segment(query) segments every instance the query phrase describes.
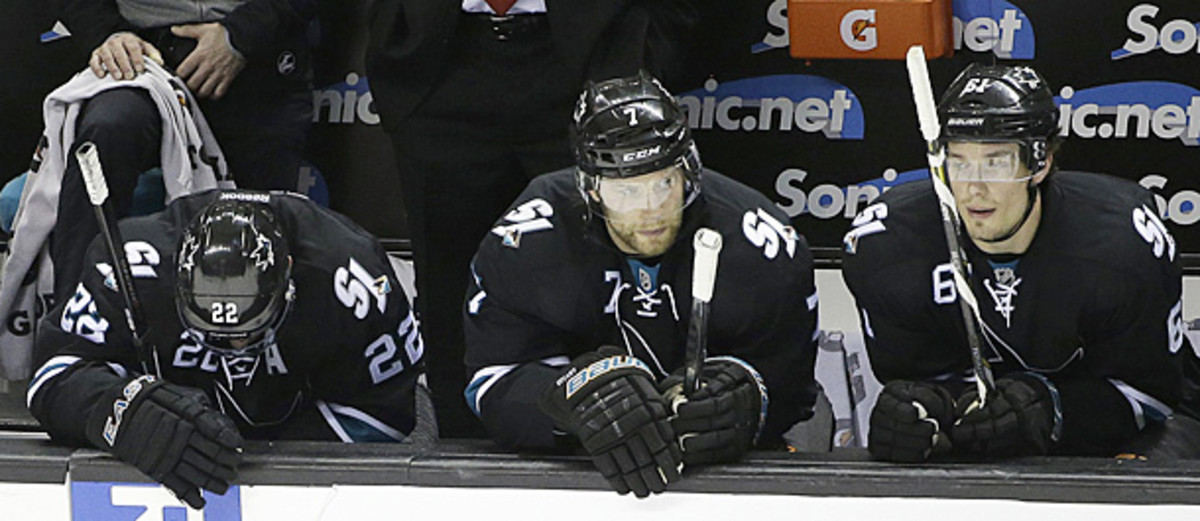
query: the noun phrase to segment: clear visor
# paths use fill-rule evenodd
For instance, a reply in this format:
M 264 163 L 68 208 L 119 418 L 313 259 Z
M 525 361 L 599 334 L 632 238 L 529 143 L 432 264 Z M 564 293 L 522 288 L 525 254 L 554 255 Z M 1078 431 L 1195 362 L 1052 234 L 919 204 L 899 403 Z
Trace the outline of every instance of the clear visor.
M 1022 174 L 1017 150 L 999 150 L 969 157 L 951 152 L 946 159 L 946 171 L 950 181 L 967 183 L 974 182 L 1003 183 L 1022 182 L 1031 179 L 1032 174 Z
M 220 307 L 213 305 L 209 308 L 212 312 L 211 318 L 201 318 L 190 306 L 179 304 L 176 309 L 187 334 L 198 344 L 223 356 L 236 356 L 255 355 L 275 342 L 276 332 L 288 317 L 290 313 L 295 294 L 295 286 L 289 278 L 287 290 L 283 296 L 282 309 L 277 312 L 262 312 L 253 320 L 232 319 L 230 309 L 227 305 Z M 225 326 L 231 319 L 241 326 L 236 328 L 225 328 L 215 329 L 217 325 Z
M 685 181 L 681 167 L 674 166 L 662 171 L 630 178 L 599 178 L 595 195 L 607 212 L 626 213 L 635 211 L 654 210 L 667 207 L 672 204 L 682 207 Z

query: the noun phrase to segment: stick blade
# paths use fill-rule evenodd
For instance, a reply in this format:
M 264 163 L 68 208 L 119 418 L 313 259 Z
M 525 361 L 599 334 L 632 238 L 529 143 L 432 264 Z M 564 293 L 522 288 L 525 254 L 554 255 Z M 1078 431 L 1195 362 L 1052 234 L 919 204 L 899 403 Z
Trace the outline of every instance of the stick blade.
M 916 106 L 920 129 L 923 139 L 928 142 L 937 140 L 940 133 L 940 127 L 937 116 L 933 92 L 930 82 L 925 54 L 922 45 L 914 45 L 907 51 L 906 63 L 914 100 Z

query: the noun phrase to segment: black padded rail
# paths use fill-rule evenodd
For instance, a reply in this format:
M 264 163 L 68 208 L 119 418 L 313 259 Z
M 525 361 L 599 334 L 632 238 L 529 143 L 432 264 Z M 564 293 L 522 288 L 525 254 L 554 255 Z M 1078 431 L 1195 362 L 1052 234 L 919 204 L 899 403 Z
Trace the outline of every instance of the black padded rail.
M 0 392 L 0 431 L 6 430 L 25 431 L 40 431 L 41 427 L 28 411 L 25 404 L 24 384 L 21 383 L 16 390 L 11 390 L 7 392 Z
M 1084 458 L 1030 458 L 1001 463 L 946 463 L 923 465 L 896 465 L 872 461 L 862 450 L 842 450 L 820 454 L 753 453 L 741 463 L 686 471 L 686 478 L 670 490 L 686 492 L 858 497 L 914 497 L 974 499 L 1008 499 L 1049 502 L 1143 504 L 1200 504 L 1200 460 L 1163 462 Z M 402 444 L 345 444 L 306 442 L 249 442 L 237 484 L 260 485 L 323 486 L 333 485 L 390 485 L 578 490 L 607 490 L 607 485 L 583 456 L 531 456 L 497 451 L 489 442 L 451 441 L 425 447 Z M 0 439 L 0 482 L 65 482 L 67 467 L 75 481 L 145 482 L 145 476 L 101 452 L 90 450 L 71 451 L 45 441 Z
M 973 498 L 1030 500 L 1036 501 L 1150 504 L 1169 503 L 1200 504 L 1200 461 L 1158 462 L 1079 458 L 1036 458 L 1004 463 L 949 463 L 913 466 L 872 462 L 863 450 L 841 450 L 824 454 L 752 453 L 744 462 L 685 472 L 685 480 L 671 488 L 678 491 L 826 496 Z M 414 484 L 433 486 L 469 486 L 607 490 L 607 486 L 584 457 L 532 458 L 509 454 L 489 454 L 442 450 L 420 455 L 414 461 L 410 473 Z
M 41 483 L 64 483 L 72 453 L 70 448 L 56 446 L 47 441 L 22 437 L 10 438 L 0 436 L 0 482 Z M 0 435 L 13 433 L 0 432 Z

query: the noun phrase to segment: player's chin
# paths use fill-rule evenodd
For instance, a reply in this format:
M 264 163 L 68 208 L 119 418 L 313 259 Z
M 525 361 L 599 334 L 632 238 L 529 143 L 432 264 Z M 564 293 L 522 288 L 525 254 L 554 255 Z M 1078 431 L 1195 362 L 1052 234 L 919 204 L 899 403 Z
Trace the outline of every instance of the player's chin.
M 981 226 L 967 226 L 968 233 L 973 239 L 988 242 L 995 241 L 1001 237 L 1001 233 L 993 227 Z
M 667 232 L 650 237 L 639 235 L 633 243 L 634 247 L 641 255 L 651 257 L 660 255 L 666 252 L 670 245 L 670 241 Z

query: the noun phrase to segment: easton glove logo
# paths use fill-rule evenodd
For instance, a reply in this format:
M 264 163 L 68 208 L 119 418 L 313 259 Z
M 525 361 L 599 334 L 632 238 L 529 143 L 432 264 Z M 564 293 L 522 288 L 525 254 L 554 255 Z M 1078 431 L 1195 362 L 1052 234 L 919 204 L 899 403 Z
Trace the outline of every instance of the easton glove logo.
M 122 421 L 123 413 L 135 397 L 139 394 L 146 384 L 155 382 L 155 377 L 151 375 L 143 375 L 131 381 L 123 388 L 121 396 L 113 402 L 113 413 L 106 420 L 103 432 L 103 437 L 109 446 L 113 446 Z

